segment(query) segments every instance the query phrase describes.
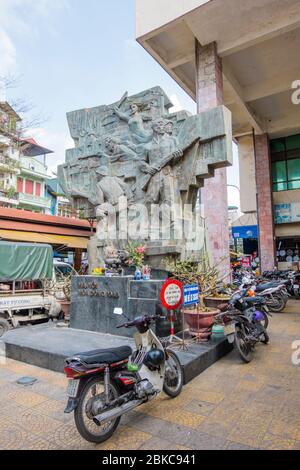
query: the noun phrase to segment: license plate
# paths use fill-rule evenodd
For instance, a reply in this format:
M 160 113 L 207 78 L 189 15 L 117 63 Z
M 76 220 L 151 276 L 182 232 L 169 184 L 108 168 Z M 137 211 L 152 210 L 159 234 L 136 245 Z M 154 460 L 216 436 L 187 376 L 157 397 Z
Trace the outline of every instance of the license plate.
M 72 398 L 76 398 L 77 396 L 78 389 L 80 381 L 81 380 L 75 380 L 71 379 L 73 380 L 69 380 L 67 390 L 67 395 Z
M 225 336 L 228 336 L 234 333 L 235 331 L 235 324 L 229 324 L 224 327 L 224 332 Z
M 293 286 L 294 290 L 299 290 L 299 285 L 298 284 L 294 284 Z

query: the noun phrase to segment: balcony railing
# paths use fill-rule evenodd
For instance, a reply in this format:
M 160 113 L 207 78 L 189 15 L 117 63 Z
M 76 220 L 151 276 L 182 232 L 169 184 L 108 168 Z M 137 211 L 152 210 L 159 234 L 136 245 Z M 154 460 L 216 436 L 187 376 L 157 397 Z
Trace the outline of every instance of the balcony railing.
M 10 172 L 18 172 L 20 169 L 20 163 L 14 159 L 2 153 L 0 153 L 0 169 L 9 171 Z
M 3 185 L 4 184 L 0 184 L 0 201 L 8 204 L 17 205 L 19 204 L 19 195 L 17 192 L 13 193 L 8 189 L 5 189 Z
M 50 209 L 51 207 L 51 200 L 45 197 L 28 194 L 23 193 L 19 193 L 19 199 L 20 203 L 37 206 L 46 208 Z

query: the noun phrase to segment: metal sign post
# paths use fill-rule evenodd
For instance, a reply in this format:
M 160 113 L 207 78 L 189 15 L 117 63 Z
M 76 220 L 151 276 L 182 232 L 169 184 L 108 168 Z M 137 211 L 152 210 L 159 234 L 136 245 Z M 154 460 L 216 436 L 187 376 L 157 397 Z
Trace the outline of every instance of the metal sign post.
M 185 285 L 183 288 L 183 304 L 185 307 L 195 305 L 199 303 L 200 299 L 200 294 L 199 287 L 196 283 L 196 285 Z M 182 314 L 183 328 L 183 342 L 184 340 L 184 314 Z
M 175 334 L 175 324 L 174 311 L 182 305 L 183 293 L 183 285 L 179 281 L 173 280 L 168 280 L 163 286 L 160 294 L 160 298 L 163 305 L 166 309 L 170 311 L 170 335 L 167 339 L 169 343 L 172 343 L 174 340 L 182 342 L 181 338 L 177 337 Z

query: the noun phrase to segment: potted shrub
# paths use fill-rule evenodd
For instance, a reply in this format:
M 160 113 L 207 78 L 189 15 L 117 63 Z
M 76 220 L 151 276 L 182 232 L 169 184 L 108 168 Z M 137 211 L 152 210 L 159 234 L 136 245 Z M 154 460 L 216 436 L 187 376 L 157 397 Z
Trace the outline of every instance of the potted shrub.
M 196 337 L 201 342 L 207 342 L 210 338 L 212 326 L 214 325 L 214 317 L 221 311 L 216 308 L 208 307 L 205 303 L 205 297 L 212 293 L 215 288 L 217 280 L 217 271 L 215 267 L 211 267 L 207 256 L 203 256 L 200 260 L 196 262 L 191 260 L 183 261 L 172 261 L 168 263 L 168 268 L 174 278 L 178 279 L 184 284 L 198 284 L 199 288 L 200 296 L 199 304 L 191 307 L 184 307 L 183 310 L 184 317 L 189 327 L 190 335 Z

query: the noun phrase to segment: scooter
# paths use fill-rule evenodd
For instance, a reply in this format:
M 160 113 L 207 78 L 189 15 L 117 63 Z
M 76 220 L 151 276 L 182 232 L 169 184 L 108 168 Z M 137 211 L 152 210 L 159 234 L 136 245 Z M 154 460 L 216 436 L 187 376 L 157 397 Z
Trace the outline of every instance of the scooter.
M 263 307 L 259 310 L 254 306 L 249 308 L 249 298 L 244 298 L 243 296 L 244 292 L 237 292 L 232 297 L 228 305 L 228 309 L 219 314 L 215 318 L 217 323 L 220 323 L 224 325 L 224 333 L 229 343 L 233 343 L 235 348 L 244 362 L 249 363 L 253 358 L 254 349 L 256 344 L 260 342 L 267 344 L 269 343 L 269 336 L 266 330 L 265 324 L 267 316 L 263 312 Z
M 167 349 L 160 341 L 151 329 L 151 324 L 161 317 L 157 315 L 144 315 L 117 326 L 127 328 L 136 327 L 138 331 L 134 336 L 136 345 L 136 352 L 127 346 L 108 349 L 91 351 L 75 355 L 67 359 L 64 370 L 69 382 L 67 391 L 68 402 L 64 413 L 74 412 L 75 423 L 78 431 L 84 439 L 90 442 L 99 443 L 103 442 L 110 438 L 116 429 L 122 416 L 144 403 L 153 399 L 163 391 L 172 398 L 178 396 L 181 392 L 183 384 L 183 372 L 178 358 L 174 351 Z M 115 309 L 115 313 L 120 315 L 120 309 Z

